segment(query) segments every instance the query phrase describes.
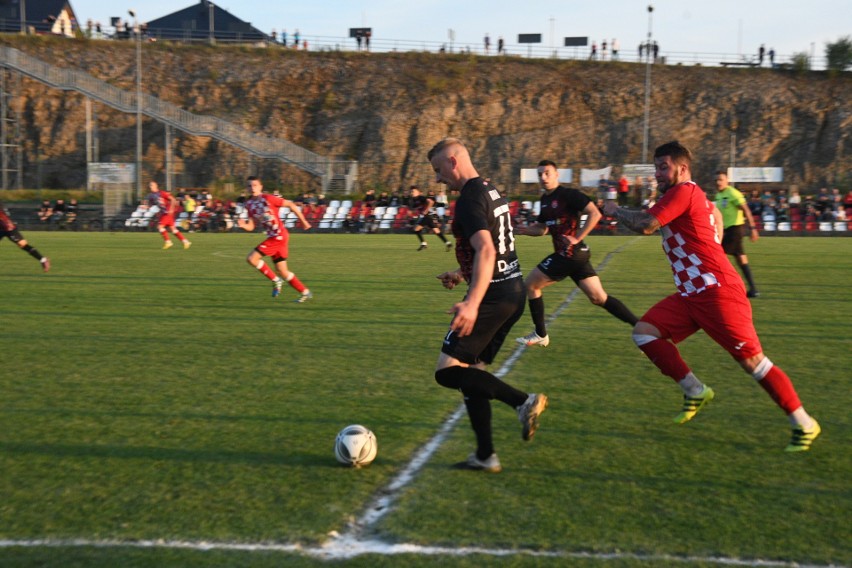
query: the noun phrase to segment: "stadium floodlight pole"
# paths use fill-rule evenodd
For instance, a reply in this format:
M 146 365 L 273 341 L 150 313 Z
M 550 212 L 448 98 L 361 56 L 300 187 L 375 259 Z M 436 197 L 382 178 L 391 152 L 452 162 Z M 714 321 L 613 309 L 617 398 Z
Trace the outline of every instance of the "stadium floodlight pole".
M 136 191 L 135 200 L 138 200 L 142 194 L 142 101 L 142 79 L 141 75 L 142 71 L 141 54 L 141 29 L 135 11 L 131 9 L 127 12 L 134 20 L 134 31 L 136 42 Z
M 27 35 L 26 16 L 26 0 L 21 0 L 20 7 L 20 15 L 21 29 L 20 31 L 22 35 Z
M 643 163 L 647 163 L 649 139 L 649 124 L 650 102 L 650 96 L 651 60 L 652 38 L 652 20 L 653 6 L 649 4 L 647 10 L 649 15 L 648 32 L 648 38 L 645 51 L 646 59 L 645 94 L 644 101 L 644 117 L 643 140 L 642 159 Z

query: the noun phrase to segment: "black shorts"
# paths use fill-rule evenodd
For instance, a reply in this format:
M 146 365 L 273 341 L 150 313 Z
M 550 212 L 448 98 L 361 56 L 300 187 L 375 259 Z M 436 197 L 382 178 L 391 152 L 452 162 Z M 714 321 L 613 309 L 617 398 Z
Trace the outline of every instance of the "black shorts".
M 510 282 L 500 285 L 499 289 L 488 291 L 480 306 L 478 316 L 471 335 L 460 337 L 454 330 L 449 330 L 443 341 L 441 352 L 470 365 L 480 363 L 491 364 L 502 346 L 512 327 L 522 317 L 526 303 L 526 295 L 523 288 L 522 278 L 517 278 Z
M 0 240 L 5 237 L 9 237 L 9 240 L 17 244 L 24 239 L 23 235 L 19 232 L 17 228 L 8 231 L 0 230 Z
M 537 268 L 551 280 L 557 282 L 563 281 L 566 277 L 570 277 L 576 284 L 589 277 L 598 276 L 590 261 L 590 254 L 587 249 L 586 251 L 575 251 L 574 258 L 568 258 L 556 253 L 550 255 L 537 265 Z
M 440 223 L 435 213 L 429 213 L 422 216 L 415 222 L 415 226 L 420 226 L 432 229 L 436 228 L 440 228 Z
M 736 256 L 740 256 L 745 254 L 743 242 L 745 236 L 746 228 L 744 224 L 727 227 L 729 228 L 724 229 L 722 242 L 722 246 L 726 254 Z

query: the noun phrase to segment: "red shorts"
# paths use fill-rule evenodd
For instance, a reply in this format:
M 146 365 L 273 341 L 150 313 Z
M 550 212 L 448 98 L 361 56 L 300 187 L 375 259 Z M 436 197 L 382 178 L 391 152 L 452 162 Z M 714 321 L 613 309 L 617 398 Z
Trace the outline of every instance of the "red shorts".
M 288 247 L 289 235 L 287 234 L 281 236 L 268 238 L 255 248 L 256 250 L 265 256 L 269 256 L 273 258 L 273 260 L 286 260 L 288 257 Z
M 164 227 L 175 227 L 175 217 L 171 214 L 161 214 L 159 218 L 158 225 Z
M 710 337 L 726 350 L 738 361 L 757 355 L 763 351 L 753 324 L 751 305 L 741 288 L 726 288 L 714 288 L 693 296 L 687 297 L 675 294 L 663 299 L 645 313 L 641 320 L 654 326 L 661 332 L 663 339 L 671 339 L 675 344 L 685 339 L 700 329 L 704 330 Z

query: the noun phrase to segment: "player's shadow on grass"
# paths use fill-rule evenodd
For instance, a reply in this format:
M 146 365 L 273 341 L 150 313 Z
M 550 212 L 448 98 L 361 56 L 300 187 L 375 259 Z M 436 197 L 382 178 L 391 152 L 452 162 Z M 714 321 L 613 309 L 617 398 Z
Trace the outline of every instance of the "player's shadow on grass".
M 151 446 L 79 445 L 10 443 L 3 441 L 0 445 L 0 452 L 10 454 L 25 454 L 42 455 L 60 458 L 135 459 L 154 461 L 173 461 L 186 462 L 263 465 L 326 466 L 335 463 L 332 457 L 327 457 L 327 452 L 322 454 L 305 452 L 281 453 L 261 452 L 227 451 L 212 449 L 197 450 L 153 447 Z

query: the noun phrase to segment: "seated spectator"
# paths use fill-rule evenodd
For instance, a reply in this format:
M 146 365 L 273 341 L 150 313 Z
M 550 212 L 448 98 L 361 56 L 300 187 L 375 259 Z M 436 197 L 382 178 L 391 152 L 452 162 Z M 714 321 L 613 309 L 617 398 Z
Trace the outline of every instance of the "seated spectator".
M 376 207 L 386 207 L 390 205 L 390 198 L 387 192 L 382 192 L 379 196 L 375 204 Z
M 77 200 L 72 198 L 66 207 L 66 223 L 69 225 L 74 225 L 76 224 L 79 208 Z
M 839 209 L 844 208 L 843 198 L 840 194 L 839 189 L 833 187 L 831 194 L 831 199 L 830 204 L 832 211 L 836 211 Z
M 849 191 L 846 196 L 844 200 L 844 204 L 846 208 L 848 208 L 852 207 L 852 191 Z
M 435 207 L 449 207 L 449 202 L 445 186 L 441 185 L 435 195 Z
M 49 200 L 44 200 L 41 205 L 38 211 L 38 218 L 40 222 L 46 223 L 50 221 L 52 217 L 53 213 L 53 208 Z
M 527 201 L 522 201 L 519 209 L 518 216 L 521 224 L 526 225 L 530 225 L 535 219 L 534 211 L 531 206 L 531 202 Z
M 228 211 L 229 211 L 229 204 L 220 199 L 213 199 L 210 209 L 211 230 L 223 231 L 227 229 L 230 218 Z
M 831 209 L 831 196 L 826 188 L 821 188 L 819 192 L 816 197 L 816 201 L 815 206 L 818 212 L 821 213 Z
M 360 217 L 356 216 L 354 218 L 351 214 L 347 214 L 342 224 L 343 232 L 354 233 L 359 233 L 362 225 Z
M 776 203 L 774 198 L 770 198 L 764 206 L 761 218 L 764 223 L 772 223 L 776 222 L 776 209 L 775 211 Z
M 63 199 L 57 199 L 56 203 L 53 208 L 53 213 L 51 219 L 53 223 L 58 225 L 63 222 L 66 212 L 66 205 Z
M 837 221 L 847 221 L 848 219 L 847 215 L 846 210 L 845 208 L 841 208 L 834 212 L 834 220 Z
M 207 190 L 203 190 L 199 193 L 198 193 L 196 198 L 198 206 L 206 208 L 211 207 L 213 198 L 211 193 Z
M 792 189 L 789 196 L 788 201 L 790 208 L 800 208 L 802 204 L 802 199 L 799 193 L 798 189 Z
M 780 195 L 778 203 L 775 209 L 777 221 L 781 222 L 790 220 L 789 205 L 786 197 Z
M 751 212 L 753 217 L 757 218 L 761 218 L 764 206 L 758 191 L 753 191 L 751 195 L 747 204 Z
M 390 196 L 389 202 L 389 206 L 399 207 L 403 205 L 404 201 L 400 191 L 394 191 Z
M 377 200 L 374 189 L 367 190 L 363 199 L 363 205 L 370 207 L 374 207 Z

